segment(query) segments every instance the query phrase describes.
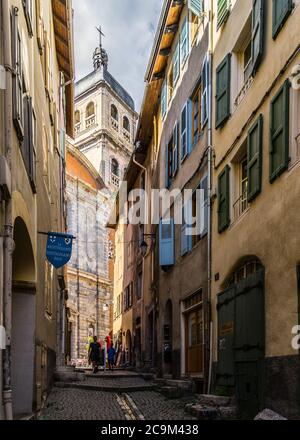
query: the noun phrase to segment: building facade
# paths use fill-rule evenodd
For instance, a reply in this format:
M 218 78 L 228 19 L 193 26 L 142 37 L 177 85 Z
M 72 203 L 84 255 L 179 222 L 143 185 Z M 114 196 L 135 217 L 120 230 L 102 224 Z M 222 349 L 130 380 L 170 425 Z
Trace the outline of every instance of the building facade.
M 66 131 L 72 137 L 73 115 L 73 74 L 72 6 L 70 1 L 63 2 L 43 0 L 35 1 L 1 1 L 0 66 L 6 66 L 6 73 L 1 69 L 1 86 L 0 95 L 2 136 L 1 141 L 1 240 L 0 305 L 2 341 L 1 359 L 0 402 L 1 418 L 10 419 L 31 413 L 40 407 L 50 388 L 54 369 L 63 357 L 64 346 L 57 332 L 65 313 L 64 272 L 55 270 L 46 260 L 46 238 L 39 233 L 65 232 L 64 170 L 65 166 L 65 150 L 64 139 Z
M 214 26 L 214 59 L 213 80 L 216 98 L 213 104 L 213 140 L 215 156 L 213 171 L 212 288 L 213 334 L 213 353 L 216 389 L 236 394 L 241 413 L 248 417 L 267 407 L 291 418 L 299 416 L 299 352 L 292 344 L 294 327 L 299 324 L 299 229 L 300 195 L 299 172 L 300 91 L 293 79 L 292 70 L 300 63 L 299 38 L 296 31 L 300 23 L 300 2 L 280 1 L 245 1 L 225 2 L 221 11 L 215 1 L 216 12 Z
M 87 358 L 88 337 L 97 335 L 103 343 L 111 331 L 111 318 L 110 314 L 112 294 L 111 263 L 111 240 L 110 233 L 105 228 L 110 210 L 110 193 L 105 186 L 100 176 L 82 152 L 72 144 L 68 142 L 67 157 L 67 182 L 68 232 L 77 238 L 74 243 L 72 257 L 67 267 L 68 289 L 68 300 L 69 318 L 68 341 L 70 361 L 75 364 Z
M 108 71 L 108 57 L 103 47 L 97 47 L 93 56 L 93 71 L 76 83 L 75 94 L 75 145 L 69 149 L 69 172 L 67 189 L 68 195 L 68 228 L 77 238 L 73 257 L 68 268 L 68 284 L 70 315 L 70 356 L 73 363 L 87 361 L 88 338 L 96 334 L 104 346 L 106 336 L 113 336 L 113 314 L 114 276 L 114 232 L 105 228 L 133 149 L 133 143 L 137 116 L 132 98 Z M 74 160 L 78 161 L 80 157 L 81 167 L 74 166 Z M 87 170 L 82 170 L 82 164 L 85 160 Z M 91 169 L 95 182 L 90 182 Z M 88 169 L 88 182 L 86 174 Z

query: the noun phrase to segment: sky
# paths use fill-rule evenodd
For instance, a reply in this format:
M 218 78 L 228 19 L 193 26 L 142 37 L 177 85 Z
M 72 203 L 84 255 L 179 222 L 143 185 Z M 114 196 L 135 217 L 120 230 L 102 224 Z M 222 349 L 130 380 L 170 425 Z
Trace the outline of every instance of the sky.
M 139 111 L 144 91 L 144 79 L 160 13 L 163 5 L 163 0 L 73 0 L 76 74 L 76 81 L 93 70 L 92 57 L 93 51 L 99 43 L 99 35 L 95 28 L 101 26 L 106 38 L 103 38 L 103 47 L 107 50 L 109 58 L 108 70 L 128 92 L 134 99 L 137 111 Z

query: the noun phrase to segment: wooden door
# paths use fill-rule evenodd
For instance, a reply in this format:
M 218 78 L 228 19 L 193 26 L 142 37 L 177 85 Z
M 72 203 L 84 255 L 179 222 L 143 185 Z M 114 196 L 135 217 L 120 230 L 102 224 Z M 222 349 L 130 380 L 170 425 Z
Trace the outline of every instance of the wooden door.
M 190 312 L 186 316 L 186 370 L 188 374 L 203 374 L 203 312 L 201 307 L 195 310 Z

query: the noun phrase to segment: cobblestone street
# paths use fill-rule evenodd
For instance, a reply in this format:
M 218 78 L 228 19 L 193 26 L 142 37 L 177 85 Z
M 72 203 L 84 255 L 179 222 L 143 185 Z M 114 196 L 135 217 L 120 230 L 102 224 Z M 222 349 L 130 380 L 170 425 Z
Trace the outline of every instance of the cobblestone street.
M 51 392 L 49 397 L 43 410 L 39 416 L 39 420 L 134 420 L 138 419 L 153 420 L 195 420 L 192 416 L 187 414 L 184 409 L 187 399 L 180 400 L 174 399 L 170 400 L 166 398 L 161 394 L 153 389 L 156 386 L 151 382 L 147 381 L 142 378 L 137 376 L 127 377 L 112 377 L 99 375 L 99 377 L 88 377 L 82 382 L 57 383 Z

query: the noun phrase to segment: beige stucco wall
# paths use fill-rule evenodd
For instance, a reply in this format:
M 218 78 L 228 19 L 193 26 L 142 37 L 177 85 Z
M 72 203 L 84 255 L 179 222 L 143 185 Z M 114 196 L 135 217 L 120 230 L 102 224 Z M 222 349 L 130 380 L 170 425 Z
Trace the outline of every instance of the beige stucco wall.
M 292 161 L 288 170 L 271 185 L 269 181 L 269 128 L 270 102 L 286 79 L 290 77 L 292 66 L 300 62 L 300 54 L 295 57 L 291 65 L 278 77 L 281 70 L 299 43 L 298 29 L 300 21 L 300 7 L 297 6 L 274 42 L 272 38 L 272 7 L 267 8 L 268 13 L 265 29 L 265 54 L 258 72 L 244 99 L 222 129 L 214 131 L 215 168 L 213 182 L 213 192 L 217 195 L 217 177 L 227 164 L 231 163 L 238 150 L 245 140 L 249 129 L 261 112 L 264 118 L 263 139 L 263 167 L 262 192 L 251 204 L 249 210 L 237 221 L 231 224 L 228 230 L 221 234 L 218 233 L 217 199 L 213 203 L 213 247 L 213 276 L 219 273 L 220 279 L 212 284 L 212 305 L 214 328 L 214 359 L 217 359 L 217 318 L 216 307 L 217 295 L 224 287 L 224 282 L 242 258 L 248 256 L 255 256 L 260 259 L 266 270 L 265 302 L 266 314 L 266 356 L 280 356 L 296 354 L 291 345 L 292 327 L 298 323 L 296 266 L 300 259 L 300 238 L 299 234 L 300 220 L 300 185 L 299 180 L 300 162 Z M 242 26 L 250 12 L 253 3 L 249 0 L 236 3 L 216 45 L 214 54 L 213 85 L 216 81 L 215 74 L 216 68 L 227 53 L 232 51 Z M 261 105 L 261 99 L 270 88 L 270 93 Z M 291 89 L 291 94 L 298 93 L 297 99 L 300 100 L 300 93 Z M 291 136 L 290 143 L 292 148 L 293 141 Z M 233 187 L 233 182 L 231 178 L 231 192 Z M 232 193 L 231 206 L 234 201 Z M 270 87 L 275 80 L 274 88 Z M 300 117 L 298 112 L 298 122 Z

